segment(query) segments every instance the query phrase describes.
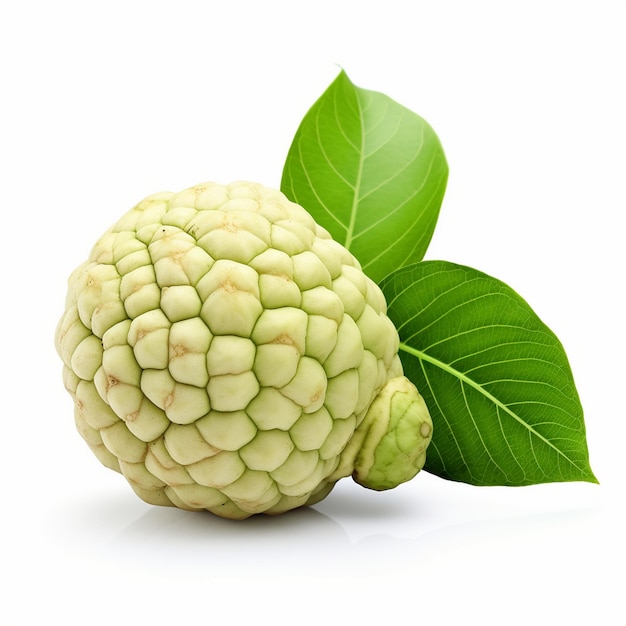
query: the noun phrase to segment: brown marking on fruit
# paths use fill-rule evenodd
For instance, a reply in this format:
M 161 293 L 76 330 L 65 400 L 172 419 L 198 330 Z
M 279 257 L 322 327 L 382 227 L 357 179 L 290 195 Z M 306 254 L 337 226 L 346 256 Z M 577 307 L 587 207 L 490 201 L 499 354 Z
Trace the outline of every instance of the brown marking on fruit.
M 225 291 L 228 293 L 234 293 L 238 291 L 237 287 L 230 279 L 226 279 L 221 283 L 220 287 Z
M 271 341 L 270 343 L 276 344 L 287 345 L 295 345 L 293 338 L 286 334 L 281 334 Z
M 174 354 L 174 358 L 182 357 L 189 352 L 189 349 L 185 346 L 181 344 L 177 344 L 171 347 Z
M 171 393 L 165 398 L 164 403 L 164 409 L 166 409 L 170 407 L 173 403 L 175 398 L 175 394 Z

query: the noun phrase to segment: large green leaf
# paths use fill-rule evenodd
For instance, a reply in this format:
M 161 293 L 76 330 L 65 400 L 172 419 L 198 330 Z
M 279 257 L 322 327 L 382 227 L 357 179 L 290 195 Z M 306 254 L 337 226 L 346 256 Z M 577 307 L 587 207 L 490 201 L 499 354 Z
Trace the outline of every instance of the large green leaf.
M 368 275 L 377 282 L 393 270 L 422 259 L 432 237 L 447 182 L 448 168 L 444 153 L 437 136 L 425 120 L 383 94 L 355 87 L 343 70 L 304 117 L 291 145 L 283 170 L 281 189 L 289 198 L 306 208 L 320 224 L 355 255 Z
M 521 485 L 561 481 L 596 481 L 589 464 L 583 412 L 568 361 L 561 343 L 517 293 L 502 282 L 476 270 L 442 261 L 427 261 L 404 268 L 387 277 L 381 284 L 389 305 L 389 314 L 398 329 L 401 340 L 401 357 L 406 374 L 422 393 L 434 420 L 434 437 L 428 452 L 426 470 L 442 477 L 478 485 Z

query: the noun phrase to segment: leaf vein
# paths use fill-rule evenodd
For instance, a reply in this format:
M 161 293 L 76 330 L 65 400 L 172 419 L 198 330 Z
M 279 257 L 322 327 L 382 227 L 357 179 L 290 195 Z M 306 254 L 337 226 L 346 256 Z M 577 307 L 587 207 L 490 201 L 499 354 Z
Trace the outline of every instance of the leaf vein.
M 536 441 L 540 441 L 558 454 L 561 458 L 579 469 L 580 469 L 574 459 L 567 457 L 564 452 L 560 450 L 548 439 L 540 433 L 530 424 L 508 406 L 502 402 L 496 397 L 485 389 L 482 385 L 458 370 L 420 350 L 413 348 L 402 341 L 400 345 L 400 349 L 412 355 L 421 361 L 425 361 L 471 386 L 497 407 L 499 407 L 507 414 L 522 426 L 527 429 L 529 433 L 536 437 Z

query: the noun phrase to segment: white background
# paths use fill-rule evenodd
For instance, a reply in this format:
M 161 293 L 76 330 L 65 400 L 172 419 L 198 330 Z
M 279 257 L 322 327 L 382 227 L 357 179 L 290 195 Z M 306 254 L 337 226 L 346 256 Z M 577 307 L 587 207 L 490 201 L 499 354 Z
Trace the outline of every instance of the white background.
M 626 3 L 620 0 L 430 1 L 158 1 L 8 1 L 0 9 L 0 138 L 2 427 L 1 431 L 2 521 L 0 621 L 6 625 L 79 620 L 90 624 L 269 622 L 453 624 L 622 624 L 625 547 L 621 506 L 624 499 L 624 250 Z M 206 180 L 250 179 L 278 187 L 285 155 L 301 118 L 342 67 L 358 86 L 383 92 L 425 117 L 439 134 L 449 161 L 451 179 L 429 256 L 471 265 L 503 280 L 520 292 L 565 344 L 585 409 L 591 462 L 601 484 L 557 484 L 515 489 L 469 487 L 425 475 L 381 495 L 344 480 L 322 504 L 281 517 L 232 522 L 206 515 L 151 507 L 137 499 L 121 477 L 100 466 L 74 430 L 71 400 L 63 388 L 52 334 L 62 311 L 67 277 L 106 228 L 142 197 L 159 190 L 176 190 Z

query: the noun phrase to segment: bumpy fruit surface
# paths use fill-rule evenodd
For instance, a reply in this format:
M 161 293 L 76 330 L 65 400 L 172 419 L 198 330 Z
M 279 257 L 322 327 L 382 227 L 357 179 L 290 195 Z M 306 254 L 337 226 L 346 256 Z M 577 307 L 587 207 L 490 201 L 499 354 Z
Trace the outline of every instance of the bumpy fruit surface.
M 209 511 L 226 518 L 243 518 L 258 513 L 276 514 L 323 499 L 340 478 L 351 475 L 363 486 L 385 490 L 413 477 L 423 466 L 433 424 L 421 397 L 401 372 L 398 334 L 387 316 L 383 293 L 361 270 L 358 262 L 299 206 L 277 191 L 252 183 L 238 182 L 225 186 L 208 182 L 177 193 L 160 193 L 147 197 L 124 215 L 95 245 L 88 259 L 70 275 L 65 312 L 56 329 L 55 346 L 64 363 L 64 385 L 74 398 L 76 427 L 102 464 L 123 474 L 137 494 L 148 503 Z

